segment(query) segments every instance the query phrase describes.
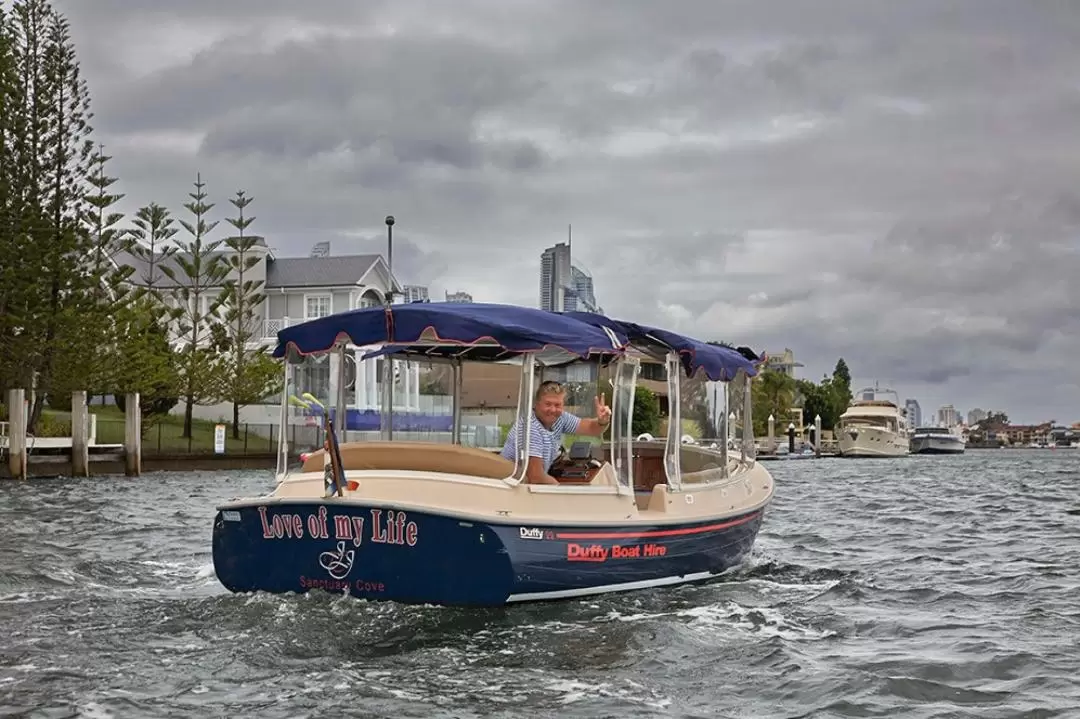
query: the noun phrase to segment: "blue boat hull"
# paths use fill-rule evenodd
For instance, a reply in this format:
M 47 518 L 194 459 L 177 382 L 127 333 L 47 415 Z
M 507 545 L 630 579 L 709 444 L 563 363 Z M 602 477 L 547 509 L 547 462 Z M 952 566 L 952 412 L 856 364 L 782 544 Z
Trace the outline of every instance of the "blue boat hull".
M 514 602 L 548 600 L 705 580 L 741 563 L 751 550 L 764 515 L 761 509 L 733 517 L 676 525 L 609 527 L 496 524 L 441 515 L 352 504 L 306 502 L 228 507 L 216 513 L 213 529 L 213 560 L 218 579 L 229 591 L 304 592 L 316 588 L 374 600 L 459 606 L 499 606 Z

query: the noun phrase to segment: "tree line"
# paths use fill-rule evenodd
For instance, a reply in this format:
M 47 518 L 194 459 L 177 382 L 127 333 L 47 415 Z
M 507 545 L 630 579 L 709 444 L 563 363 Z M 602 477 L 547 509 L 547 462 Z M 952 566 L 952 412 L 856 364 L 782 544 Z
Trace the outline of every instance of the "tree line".
M 45 0 L 20 0 L 0 9 L 0 389 L 33 388 L 35 398 L 28 420 L 32 432 L 46 403 L 62 410 L 75 389 L 92 395 L 140 393 L 146 428 L 181 401 L 185 406 L 183 437 L 191 436 L 193 407 L 200 404 L 233 403 L 233 436 L 238 436 L 239 408 L 279 391 L 279 370 L 262 349 L 250 350 L 265 297 L 255 273 L 262 238 L 248 231 L 255 219 L 247 210 L 253 199 L 241 189 L 230 201 L 233 214 L 220 229 L 201 176 L 196 177 L 180 218 L 155 201 L 141 207 L 130 220 L 114 208 L 125 196 L 115 191 L 104 147 L 93 140 L 89 91 L 82 75 L 67 20 Z
M 832 375 L 824 377 L 819 383 L 801 379 L 796 379 L 785 373 L 774 369 L 764 369 L 752 386 L 753 417 L 755 437 L 766 436 L 768 415 L 773 415 L 777 422 L 777 434 L 784 433 L 792 408 L 802 407 L 804 424 L 811 425 L 818 414 L 822 417 L 822 430 L 832 430 L 852 400 L 850 371 L 844 359 L 840 357 L 835 366 Z

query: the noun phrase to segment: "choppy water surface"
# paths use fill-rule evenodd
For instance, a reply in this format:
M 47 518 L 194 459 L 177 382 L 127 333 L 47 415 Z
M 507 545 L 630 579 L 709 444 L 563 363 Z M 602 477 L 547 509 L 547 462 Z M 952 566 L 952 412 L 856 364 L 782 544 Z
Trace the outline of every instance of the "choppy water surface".
M 712 585 L 483 612 L 378 604 L 314 594 L 305 597 L 236 596 L 222 590 L 213 575 L 209 543 L 214 504 L 222 498 L 265 491 L 272 483 L 270 472 L 154 474 L 138 479 L 47 480 L 0 485 L 0 717 L 239 717 L 392 716 L 396 717 L 645 716 L 712 717 L 1079 717 L 1080 708 L 1080 451 L 973 451 L 961 457 L 771 462 L 779 491 L 749 566 Z

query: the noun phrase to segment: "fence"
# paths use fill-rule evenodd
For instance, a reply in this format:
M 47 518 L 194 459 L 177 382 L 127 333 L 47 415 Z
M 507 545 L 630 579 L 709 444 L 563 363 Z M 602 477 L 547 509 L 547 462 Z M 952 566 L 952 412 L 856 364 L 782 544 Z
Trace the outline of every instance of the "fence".
M 196 420 L 190 437 L 183 437 L 182 423 L 160 422 L 145 429 L 141 447 L 143 456 L 187 454 L 204 455 L 217 453 L 215 424 Z M 225 441 L 224 454 L 239 455 L 276 453 L 278 447 L 281 425 L 271 424 L 241 423 L 234 438 L 231 424 L 224 424 Z M 291 424 L 286 426 L 286 441 L 290 457 L 295 458 L 299 453 L 321 447 L 323 442 L 323 430 L 319 425 Z M 462 417 L 461 443 L 466 445 L 486 447 L 501 446 L 501 430 L 498 425 L 470 424 L 467 417 Z M 450 443 L 452 436 L 450 430 L 430 429 L 412 430 L 407 422 L 400 426 L 395 423 L 394 440 Z M 122 444 L 124 439 L 124 420 L 98 417 L 96 443 L 100 445 Z M 347 441 L 379 441 L 380 431 L 366 429 L 362 431 L 349 430 L 347 434 Z

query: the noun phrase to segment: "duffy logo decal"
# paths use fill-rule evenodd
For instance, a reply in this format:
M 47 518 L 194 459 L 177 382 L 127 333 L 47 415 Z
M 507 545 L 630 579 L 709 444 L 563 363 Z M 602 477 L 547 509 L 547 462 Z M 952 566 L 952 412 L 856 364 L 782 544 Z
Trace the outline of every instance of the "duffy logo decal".
M 344 540 L 337 543 L 336 551 L 327 551 L 320 554 L 319 561 L 321 567 L 327 571 L 332 578 L 340 580 L 348 576 L 352 569 L 355 556 L 355 550 L 351 549 L 346 551 Z

